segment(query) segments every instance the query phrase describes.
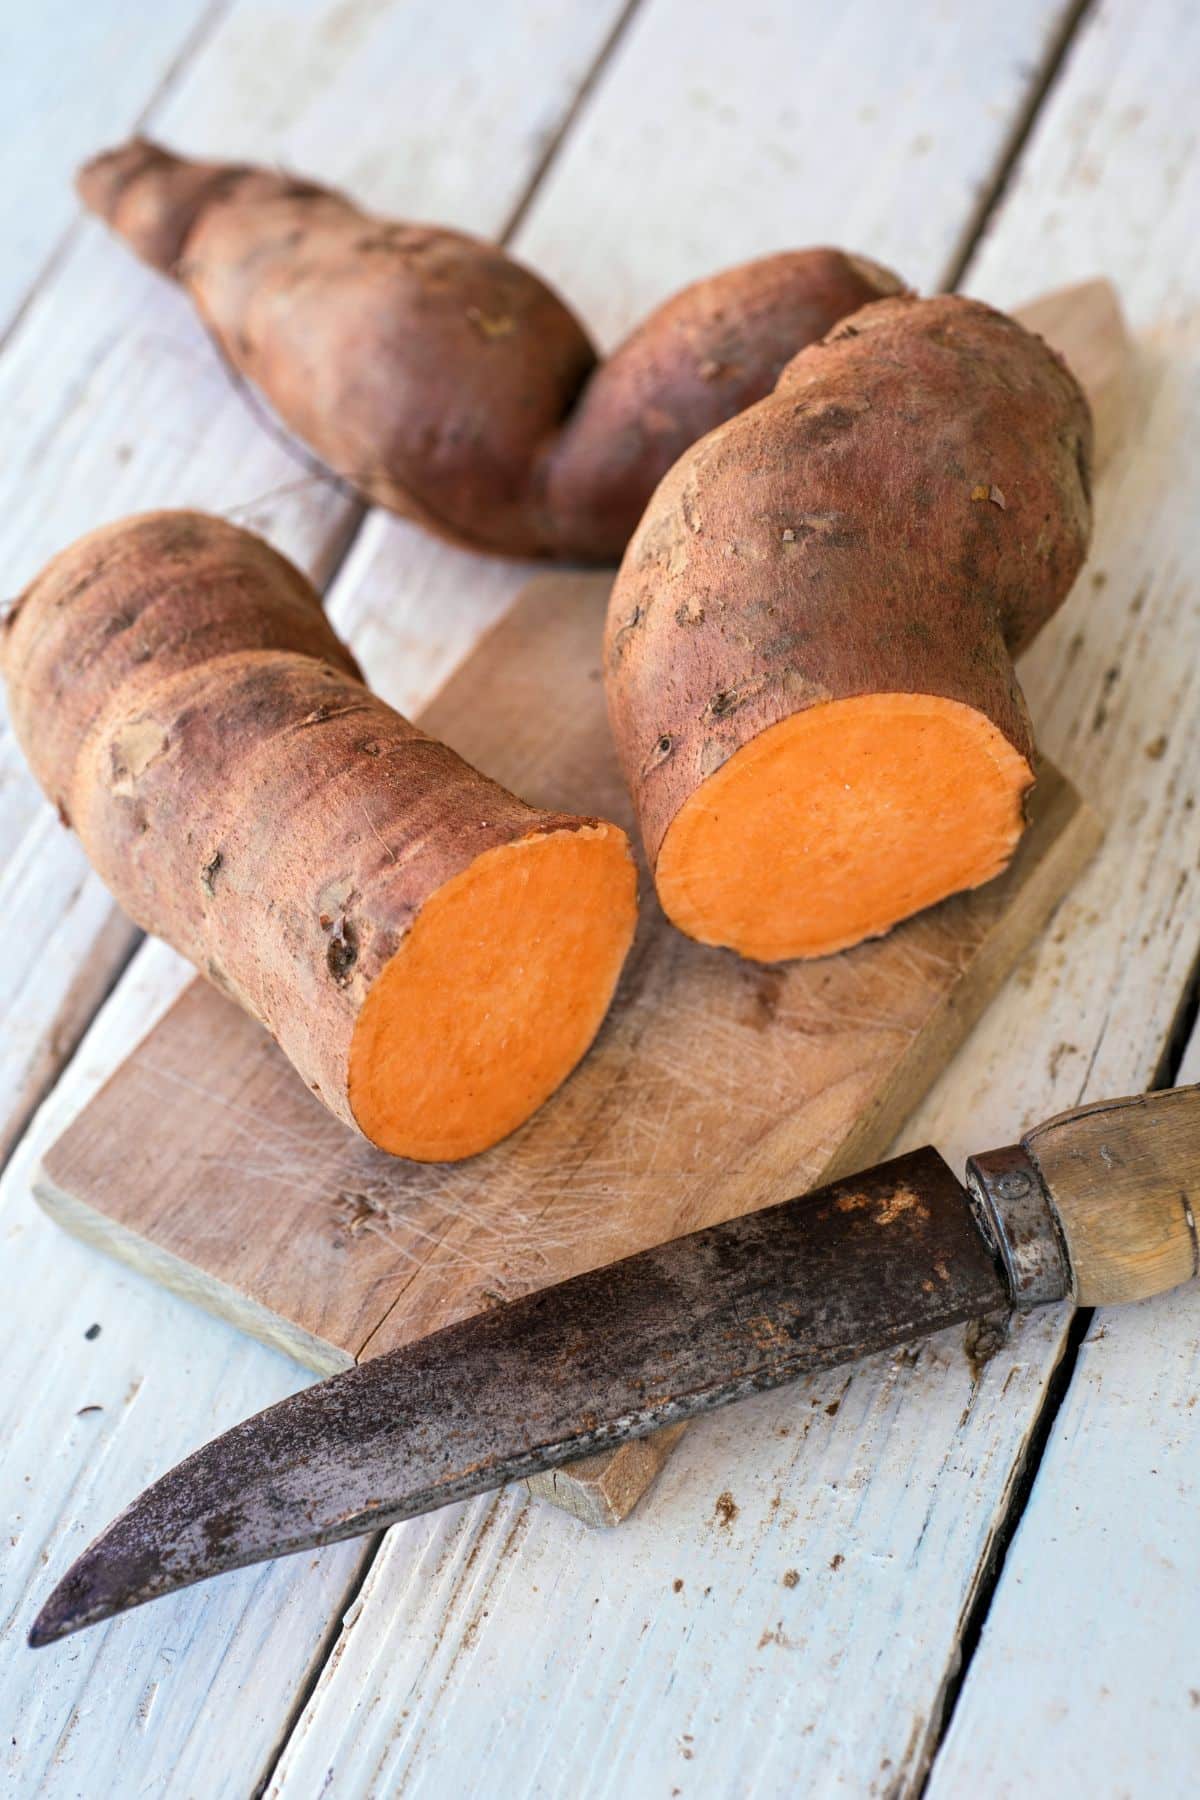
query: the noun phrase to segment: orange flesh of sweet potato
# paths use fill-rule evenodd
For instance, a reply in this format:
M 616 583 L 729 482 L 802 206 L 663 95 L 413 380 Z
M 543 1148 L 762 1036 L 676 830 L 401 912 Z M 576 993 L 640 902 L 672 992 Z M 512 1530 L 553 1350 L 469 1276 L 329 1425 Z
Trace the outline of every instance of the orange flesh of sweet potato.
M 1023 800 L 1034 779 L 1029 762 L 982 713 L 934 695 L 874 694 L 816 706 L 790 716 L 756 736 L 691 795 L 667 829 L 657 865 L 657 887 L 664 909 L 679 928 L 701 942 L 730 948 L 763 962 L 825 955 L 879 934 L 949 893 L 978 886 L 1004 869 L 1023 828 Z
M 156 513 L 101 528 L 53 559 L 4 621 L 4 665 L 14 729 L 43 789 L 76 830 L 96 870 L 138 924 L 169 942 L 270 1031 L 308 1085 L 337 1116 L 396 1154 L 451 1160 L 481 1150 L 521 1124 L 571 1071 L 601 1024 L 634 931 L 637 873 L 618 826 L 528 807 L 370 694 L 303 575 L 253 535 L 198 513 Z
M 386 1151 L 421 1161 L 448 1161 L 470 1156 L 505 1137 L 541 1106 L 585 1053 L 606 1013 L 633 929 L 635 904 L 627 844 L 616 828 L 602 825 L 584 831 L 548 833 L 486 852 L 432 896 L 369 990 L 355 1025 L 349 1060 L 349 1103 L 364 1134 Z

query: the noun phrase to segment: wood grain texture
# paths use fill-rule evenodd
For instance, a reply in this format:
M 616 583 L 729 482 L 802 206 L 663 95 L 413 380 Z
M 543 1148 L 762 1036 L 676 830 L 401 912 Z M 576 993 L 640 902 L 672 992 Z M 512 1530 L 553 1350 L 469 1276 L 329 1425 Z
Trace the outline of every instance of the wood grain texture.
M 646 1506 L 615 1535 L 563 1530 L 562 1521 L 511 1496 L 391 1533 L 279 1768 L 275 1792 L 305 1795 L 332 1769 L 350 1793 L 455 1791 L 487 1760 L 489 1779 L 510 1794 L 913 1794 L 938 1738 L 942 1695 L 1065 1339 L 1068 1308 L 1016 1322 L 1006 1342 L 970 1364 L 953 1338 L 902 1369 L 886 1362 L 859 1370 L 844 1396 L 833 1380 L 792 1404 L 770 1397 L 691 1429 Z M 1197 23 L 1160 2 L 1096 11 L 1066 62 L 968 283 L 1001 306 L 1026 299 L 1034 282 L 1072 283 L 1109 270 L 1127 301 L 1138 352 L 1137 417 L 1098 489 L 1099 537 L 1091 571 L 1021 669 L 1040 737 L 1089 794 L 1098 791 L 1109 831 L 1104 848 L 904 1134 L 904 1142 L 938 1141 L 956 1160 L 1088 1095 L 1127 1091 L 1152 1079 L 1193 965 L 1200 612 L 1188 571 L 1195 566 L 1193 399 L 1197 166 L 1189 101 Z M 1094 1537 L 1081 1547 L 1062 1586 L 1022 1585 L 1028 1609 L 1011 1644 L 1006 1703 L 995 1709 L 983 1682 L 966 1748 L 987 1719 L 986 1755 L 956 1761 L 941 1794 L 1004 1791 L 1030 1793 L 1083 1767 L 1091 1793 L 1112 1792 L 1114 1766 L 1131 1793 L 1183 1765 L 1193 1731 L 1178 1670 L 1192 1635 L 1192 1565 L 1157 1582 L 1151 1694 L 1131 1678 L 1129 1645 L 1147 1654 L 1141 1556 L 1126 1561 L 1118 1600 Z M 1028 1728 L 1044 1687 L 1061 1707 L 1077 1668 L 1089 1670 L 1089 1704 L 1060 1710 L 1040 1736 Z M 1142 1722 L 1148 1697 L 1173 1738 L 1152 1758 Z M 1190 1488 L 1171 1515 L 1175 1542 L 1194 1541 Z M 1115 1557 L 1141 1539 L 1133 1506 L 1118 1519 Z M 1060 1521 L 1078 1497 L 1063 1485 Z M 1125 1331 L 1150 1308 L 1120 1314 Z
M 221 10 L 217 0 L 166 0 L 143 13 L 116 0 L 94 0 L 82 8 L 72 0 L 44 0 L 36 9 L 7 8 L 3 19 L 0 64 L 0 115 L 5 121 L 0 164 L 0 339 L 78 214 L 71 185 L 75 166 L 103 140 L 128 134 L 167 88 Z
M 79 8 L 69 0 L 53 0 L 5 19 L 0 64 L 0 112 L 6 127 L 0 150 L 0 343 L 24 307 L 35 307 L 78 215 L 71 182 L 75 166 L 99 138 L 127 133 L 156 105 L 161 105 L 221 10 L 212 0 L 168 0 L 143 19 L 114 0 Z M 6 1159 L 38 1100 L 63 1065 L 137 938 L 42 802 L 7 731 L 0 701 L 0 902 L 16 943 L 39 946 L 42 955 L 9 957 L 0 976 L 0 1164 Z M 9 463 L 1 480 L 5 502 L 0 538 L 6 560 L 11 553 L 10 516 L 23 482 L 8 491 Z M 20 461 L 23 432 L 32 420 L 6 409 L 6 451 Z M 17 591 L 8 568 L 4 592 Z
M 1037 788 L 1031 828 L 1007 876 L 839 959 L 764 968 L 690 942 L 666 924 L 643 872 L 642 924 L 612 1012 L 586 1062 L 534 1119 L 502 1144 L 463 1165 L 425 1166 L 390 1159 L 327 1117 L 263 1031 L 203 984 L 190 991 L 46 1159 L 39 1197 L 62 1224 L 109 1248 L 325 1372 L 395 1347 L 488 1306 L 725 1218 L 775 1202 L 876 1158 L 1095 847 L 1099 828 L 1070 788 L 1048 769 Z M 606 578 L 550 575 L 538 579 L 421 716 L 422 726 L 535 804 L 627 820 L 629 811 L 609 737 L 599 667 Z
M 833 18 L 814 0 L 760 0 L 735 22 L 722 0 L 654 0 L 637 8 L 594 95 L 515 234 L 514 249 L 567 295 L 605 345 L 672 290 L 720 266 L 794 245 L 831 243 L 876 258 L 924 291 L 943 284 L 976 209 L 1068 9 L 1052 0 L 1025 0 L 999 9 L 912 4 L 901 17 L 885 6 L 859 5 Z M 1028 264 L 1025 293 L 1040 282 L 1039 263 Z
M 306 1796 L 331 1766 L 343 1791 L 356 1795 L 470 1793 L 484 1758 L 493 1791 L 514 1796 L 699 1796 L 884 1794 L 919 1748 L 894 1735 L 903 1716 L 911 1731 L 924 1712 L 912 1705 L 938 1646 L 954 1636 L 956 1583 L 938 1570 L 984 1550 L 1008 1481 L 1006 1423 L 1012 1408 L 1034 1409 L 1042 1396 L 1036 1366 L 1045 1344 L 1036 1321 L 1007 1386 L 984 1369 L 976 1382 L 961 1331 L 944 1333 L 913 1353 L 882 1357 L 692 1424 L 651 1496 L 616 1532 L 595 1532 L 512 1492 L 392 1529 L 341 1634 L 338 1653 L 297 1726 L 271 1792 Z M 899 1683 L 895 1697 L 851 1675 L 859 1656 Z M 929 1445 L 938 1446 L 938 1480 L 930 1482 Z
M 70 1055 L 137 940 L 137 933 L 89 866 L 81 846 L 63 831 L 53 810 L 38 806 L 26 830 L 18 835 L 0 872 L 0 907 L 12 926 L 12 941 L 25 951 L 0 960 L 0 1164 L 6 1161 L 36 1105 Z
M 1200 256 L 1193 226 L 1200 181 L 1188 99 L 1200 61 L 1200 22 L 1189 7 L 1106 5 L 1087 28 L 1014 181 L 1010 230 L 986 244 L 973 287 L 1002 304 L 1025 280 L 1030 255 L 1048 280 L 1071 281 L 1102 265 L 1117 275 L 1138 347 L 1138 430 L 1108 471 L 1086 608 L 1054 625 L 1022 674 L 1045 742 L 1097 799 L 1109 825 L 1105 847 L 1060 913 L 1054 937 L 1030 958 L 1020 988 L 999 1000 L 975 1035 L 961 1080 L 942 1084 L 915 1123 L 920 1132 L 956 1116 L 1034 1124 L 1044 1110 L 1152 1081 L 1195 968 L 1200 620 L 1194 483 L 1200 466 Z M 1189 1793 L 1200 1717 L 1193 1701 L 1196 1470 L 1193 1414 L 1198 1346 L 1194 1287 L 1126 1310 L 1098 1313 L 1085 1343 L 931 1782 L 937 1800 L 973 1791 L 1015 1796 L 1035 1790 L 1047 1767 L 1069 1772 L 1067 1793 Z M 1194 1039 L 1178 1078 L 1200 1077 L 1200 1046 Z
M 249 1571 L 227 1583 L 193 1590 L 168 1624 L 149 1613 L 129 1616 L 73 1651 L 35 1658 L 23 1641 L 39 1596 L 88 1541 L 97 1525 L 130 1500 L 161 1467 L 258 1407 L 295 1389 L 301 1377 L 294 1363 L 244 1340 L 217 1321 L 179 1305 L 165 1322 L 161 1291 L 52 1233 L 30 1199 L 32 1168 L 42 1150 L 191 978 L 191 970 L 163 945 L 145 946 L 19 1147 L 0 1181 L 0 1238 L 7 1293 L 0 1315 L 0 1437 L 3 1441 L 4 1532 L 0 1539 L 0 1661 L 5 1729 L 0 1740 L 0 1787 L 14 1795 L 122 1792 L 134 1767 L 137 1787 L 210 1795 L 246 1792 L 245 1768 L 256 1766 L 274 1740 L 276 1713 L 320 1656 L 329 1612 L 338 1609 L 361 1563 L 364 1545 L 343 1545 L 305 1561 L 307 1583 L 301 1589 L 287 1565 Z
M 1068 85 L 1039 128 L 1016 186 L 1013 259 L 1036 253 L 1047 278 L 1067 281 L 1100 266 L 1117 271 L 1139 348 L 1140 440 L 1112 469 L 1115 494 L 1097 547 L 1098 613 L 1046 643 L 1033 702 L 1052 697 L 1051 743 L 1106 808 L 1110 830 L 1104 850 L 1066 908 L 1081 947 L 1074 961 L 1031 958 L 1044 1012 L 1036 1025 L 1000 1001 L 977 1036 L 980 1054 L 966 1104 L 995 1084 L 1003 1055 L 1015 1053 L 1024 1077 L 1015 1109 L 1033 1124 L 1033 1088 L 1064 1102 L 1113 1090 L 1133 1068 L 1148 1083 L 1195 966 L 1200 609 L 1195 485 L 1200 465 L 1200 250 L 1194 229 L 1200 182 L 1190 102 L 1200 61 L 1200 20 L 1186 4 L 1107 5 L 1079 44 Z M 1196 1507 L 1200 1497 L 1194 1419 L 1200 1380 L 1200 1313 L 1193 1285 L 1130 1309 L 1098 1312 L 1089 1329 L 929 1786 L 936 1800 L 974 1791 L 1013 1797 L 1035 1790 L 1047 1767 L 1069 1772 L 1068 1793 L 1190 1794 L 1200 1750 L 1200 1681 L 1195 1678 Z M 982 265 L 992 296 L 1003 301 L 1005 269 L 990 247 Z M 1200 1033 L 1194 1032 L 1178 1080 L 1200 1080 Z
M 1034 1792 L 1048 1766 L 1067 1771 L 1058 1790 L 1066 1795 L 1189 1796 L 1200 1759 L 1200 1673 L 1196 1657 L 1195 1598 L 1200 1572 L 1195 1524 L 1200 1491 L 1195 1412 L 1200 1388 L 1200 1286 L 1195 1283 L 1135 1307 L 1098 1311 L 1088 1330 L 1034 1486 L 928 1790 L 938 1800 L 975 1792 L 1008 1800 Z M 1182 1081 L 1200 1077 L 1200 1027 L 1179 1070 Z M 1020 1733 L 1003 1728 L 1017 1713 Z
M 332 0 L 298 0 L 283 32 L 277 7 L 242 0 L 225 11 L 182 70 L 171 73 L 165 48 L 140 100 L 120 81 L 112 87 L 127 112 L 104 112 L 98 98 L 79 118 L 90 134 L 122 134 L 133 117 L 180 146 L 317 169 L 385 210 L 437 218 L 485 233 L 501 231 L 618 14 L 618 0 L 539 6 L 513 0 L 495 9 L 485 30 L 469 0 L 395 7 L 386 0 L 366 0 L 348 9 Z M 88 224 L 80 227 L 30 301 L 0 357 L 0 404 L 5 422 L 5 456 L 0 478 L 0 550 L 6 595 L 16 594 L 53 552 L 102 521 L 159 506 L 193 505 L 221 513 L 268 536 L 323 586 L 362 512 L 237 391 L 183 297 Z M 78 906 L 82 866 L 77 843 L 54 828 L 13 740 L 0 708 L 0 877 L 11 941 L 41 947 L 55 937 L 64 957 L 48 980 L 31 979 L 2 1020 L 18 1051 L 0 1056 L 0 1142 L 11 1143 L 71 1049 L 135 941 L 96 883 Z M 18 127 L 41 94 L 38 57 L 67 63 L 95 46 L 110 8 L 91 9 L 67 56 L 36 31 L 65 27 L 60 5 L 21 21 L 22 49 L 2 72 L 30 95 L 17 107 L 13 154 L 44 154 L 45 121 L 26 134 Z M 173 0 L 150 33 L 129 13 L 103 53 L 145 69 L 146 49 L 128 54 L 129 36 L 160 43 L 182 6 Z M 74 216 L 68 166 L 62 166 L 60 199 L 45 202 L 48 219 Z M 397 108 L 405 123 L 400 141 L 363 125 Z M 455 133 L 445 134 L 446 70 L 453 70 Z M 68 152 L 71 164 L 97 140 L 91 135 Z
M 369 1547 L 359 1544 L 192 1594 L 168 1621 L 147 1614 L 48 1661 L 25 1651 L 24 1632 L 55 1571 L 157 1471 L 215 1432 L 296 1386 L 298 1369 L 111 1264 L 61 1240 L 29 1202 L 32 1163 L 183 984 L 181 964 L 154 945 L 141 952 L 49 1107 L 12 1162 L 0 1193 L 0 1259 L 8 1276 L 0 1333 L 5 1374 L 3 1486 L 0 1785 L 17 1792 L 158 1791 L 243 1796 L 272 1759 L 295 1698 L 324 1654 L 326 1634 Z M 483 18 L 470 2 L 397 7 L 388 0 L 301 0 L 286 16 L 260 0 L 235 0 L 203 48 L 150 105 L 145 123 L 172 141 L 316 167 L 388 206 L 497 232 L 519 198 L 617 14 L 617 5 L 504 2 Z M 0 353 L 5 452 L 0 478 L 4 594 L 14 594 L 51 552 L 101 520 L 161 504 L 200 504 L 269 534 L 322 583 L 339 559 L 359 514 L 246 407 L 178 297 L 89 226 L 71 240 Z M 62 1065 L 133 941 L 101 886 L 86 874 L 77 843 L 44 810 L 7 731 L 0 738 L 0 846 L 7 945 L 0 1113 L 11 1135 Z M 29 11 L 28 26 L 61 29 L 61 9 Z M 6 67 L 39 94 L 35 68 L 21 57 Z M 151 43 L 157 31 L 129 10 L 127 26 Z M 37 41 L 46 58 L 67 55 L 57 38 Z
M 964 1607 L 1060 1342 L 1060 1316 L 1024 1327 L 973 1381 L 956 1338 L 907 1365 L 864 1369 L 861 1389 L 816 1388 L 803 1409 L 775 1396 L 696 1429 L 666 1475 L 682 1485 L 612 1538 L 506 1496 L 397 1534 L 347 1624 L 278 1779 L 284 1792 L 380 1793 L 398 1768 L 414 1793 L 471 1789 L 497 1748 L 512 1793 L 738 1789 L 753 1778 L 760 1793 L 888 1788 L 919 1764 Z M 687 275 L 783 240 L 852 234 L 927 285 L 939 280 L 1004 149 L 1065 6 L 847 12 L 768 3 L 745 13 L 675 8 L 647 51 L 615 58 L 568 137 L 597 120 L 561 189 L 553 163 L 537 213 L 571 297 L 610 336 Z M 103 517 L 176 498 L 226 508 L 323 573 L 348 529 L 323 488 L 245 417 L 195 329 L 160 288 L 90 231 L 67 289 L 58 288 L 6 378 L 5 546 L 13 588 L 66 538 Z M 423 41 L 403 43 L 410 7 L 307 8 L 281 35 L 276 11 L 242 3 L 156 128 L 197 152 L 221 147 L 322 168 L 384 204 L 489 228 L 472 198 L 525 178 L 525 121 L 556 71 L 545 9 L 498 8 L 453 39 L 460 8 L 439 7 Z M 42 1221 L 13 1239 L 12 1327 L 30 1347 L 17 1376 L 48 1403 L 24 1416 L 18 1469 L 44 1471 L 45 1513 L 26 1514 L 20 1573 L 4 1589 L 27 1618 L 60 1563 L 50 1513 L 85 1531 L 215 1425 L 274 1397 L 260 1352 L 101 1259 L 75 1255 Z M 291 1644 L 335 1617 L 340 1591 L 285 1563 L 247 1623 L 209 1589 L 125 1621 L 126 1634 L 67 1646 L 53 1673 L 13 1642 L 3 1681 L 7 1713 L 19 1719 L 16 1778 L 64 1795 L 95 1786 L 244 1795 L 270 1761 L 296 1690 Z M 1063 929 L 1022 967 L 1016 1008 L 1006 996 L 923 1118 L 949 1144 L 972 1149 L 1074 1098 L 1102 1019 L 1113 960 L 1151 932 L 1153 966 L 1140 1000 L 1127 980 L 1108 1024 L 1105 1086 L 1152 1056 L 1179 964 L 1164 895 L 1183 870 L 1176 744 L 1134 786 L 1088 908 L 1115 906 L 1092 963 L 1081 955 L 1095 923 L 1069 910 L 1082 959 L 1062 1004 Z M 1142 52 L 1119 103 L 1146 115 L 1132 132 L 1096 99 L 1109 187 L 1059 186 L 1052 258 L 1043 263 L 1047 222 L 1000 214 L 994 297 L 1011 304 L 1037 284 L 1112 272 L 1143 287 L 1139 325 L 1153 324 L 1192 200 L 1160 205 L 1155 172 L 1186 170 L 1187 94 L 1152 81 Z M 522 583 L 521 571 L 448 552 L 394 520 L 370 519 L 331 596 L 342 630 L 358 620 L 374 684 L 416 709 Z M 122 1329 L 89 1346 L 122 1394 L 123 1358 L 179 1368 L 181 1384 L 134 1411 L 118 1454 L 91 1463 L 80 1487 L 61 1447 L 91 1383 L 52 1358 L 50 1326 L 81 1294 L 109 1300 Z M 1068 693 L 1032 670 L 1060 741 L 1078 718 L 1083 746 L 1130 590 L 1117 599 L 1113 581 Z M 1117 757 L 1162 735 L 1161 705 L 1187 698 L 1186 682 L 1144 677 L 1161 614 L 1155 610 L 1114 749 L 1110 714 L 1098 760 L 1111 806 Z M 1161 844 L 1150 892 L 1118 878 L 1125 859 Z M 105 1025 L 113 1063 L 144 1026 L 118 1007 Z M 489 59 L 512 69 L 503 36 L 516 34 L 519 76 L 492 91 Z M 166 1676 L 152 1694 L 129 1677 L 161 1649 Z M 776 74 L 820 61 L 799 103 Z M 152 946 L 125 979 L 124 1002 L 162 953 Z M 210 1420 L 199 1396 L 225 1388 L 231 1412 Z M 1091 129 L 1085 114 L 1059 148 L 1068 162 Z M 712 1681 L 737 1651 L 734 1685 Z M 487 168 L 474 132 L 491 124 Z M 442 130 L 452 84 L 455 133 Z M 259 1627 L 282 1606 L 278 1636 Z M 740 114 L 717 116 L 731 90 Z
M 1200 1210 L 1200 1090 L 1181 1088 L 1077 1108 L 1039 1124 L 1021 1142 L 1036 1163 L 1048 1191 L 1065 1240 L 1075 1301 L 1081 1306 L 1099 1306 L 1143 1300 L 1192 1280 L 1199 1271 L 1196 1215 Z

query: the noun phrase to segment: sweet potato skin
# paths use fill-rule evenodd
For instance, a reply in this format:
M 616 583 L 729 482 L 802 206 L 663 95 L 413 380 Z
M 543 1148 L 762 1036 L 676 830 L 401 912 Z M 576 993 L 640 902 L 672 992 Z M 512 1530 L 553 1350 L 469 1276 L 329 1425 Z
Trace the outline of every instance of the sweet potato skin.
M 330 627 L 307 579 L 263 540 L 204 515 L 170 511 L 134 517 L 87 534 L 53 559 L 9 612 L 4 627 L 4 661 L 8 673 L 12 724 L 41 786 L 70 823 L 79 747 L 116 694 L 128 713 L 141 696 L 168 677 L 236 650 L 290 650 L 321 660 L 360 680 L 355 660 Z
M 378 221 L 340 195 L 270 171 L 188 162 L 140 139 L 87 164 L 78 178 L 81 196 L 141 257 L 183 283 L 231 365 L 265 394 L 285 423 L 364 496 L 456 542 L 509 554 L 616 563 L 657 481 L 694 439 L 770 391 L 785 361 L 849 313 L 902 285 L 886 269 L 832 249 L 782 253 L 694 284 L 659 309 L 604 363 L 585 331 L 558 294 L 499 249 L 451 230 Z
M 311 1088 L 347 1124 L 356 1125 L 347 1097 L 349 1040 L 366 994 L 426 900 L 484 851 L 540 833 L 588 828 L 599 822 L 533 810 L 427 736 L 367 690 L 302 574 L 250 534 L 199 513 L 158 513 L 104 527 L 58 556 L 24 594 L 4 627 L 4 664 L 15 730 L 40 784 L 77 830 L 92 863 L 134 921 L 172 944 L 270 1030 Z
M 693 443 L 770 392 L 783 369 L 800 347 L 823 338 L 839 320 L 881 296 L 902 292 L 900 280 L 879 265 L 835 249 L 819 248 L 765 257 L 692 284 L 654 311 L 593 375 L 545 453 L 539 477 L 544 487 L 545 538 L 559 553 L 599 562 L 618 560 L 659 480 Z
M 741 746 L 785 717 L 823 701 L 874 692 L 927 693 L 966 703 L 984 713 L 1023 756 L 1032 757 L 1032 731 L 1011 661 L 1064 599 L 1085 556 L 1090 530 L 1091 423 L 1083 393 L 1060 359 L 1016 322 L 977 302 L 949 296 L 926 300 L 898 296 L 869 305 L 788 363 L 773 394 L 695 444 L 661 483 L 626 553 L 610 602 L 605 645 L 606 690 L 615 738 L 652 870 L 669 825 L 685 800 Z
M 449 231 L 378 223 L 339 197 L 239 198 L 236 191 L 226 202 L 208 207 L 189 236 L 178 274 L 234 367 L 267 395 L 285 422 L 335 470 L 368 498 L 454 541 L 518 555 L 538 548 L 530 523 L 529 478 L 540 445 L 554 429 L 595 363 L 593 347 L 569 311 L 544 283 L 493 247 Z

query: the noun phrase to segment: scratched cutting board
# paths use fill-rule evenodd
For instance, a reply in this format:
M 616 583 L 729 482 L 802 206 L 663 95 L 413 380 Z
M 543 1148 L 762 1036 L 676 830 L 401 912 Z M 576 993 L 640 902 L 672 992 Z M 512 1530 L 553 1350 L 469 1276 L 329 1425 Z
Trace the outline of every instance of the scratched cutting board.
M 1031 826 L 1008 873 L 984 889 L 949 902 L 878 941 L 823 961 L 762 968 L 690 942 L 667 925 L 644 878 L 641 927 L 612 1011 L 589 1058 L 538 1115 L 502 1145 L 462 1165 L 425 1166 L 389 1159 L 324 1111 L 261 1028 L 200 980 L 190 987 L 49 1152 L 36 1184 L 40 1202 L 61 1224 L 326 1375 L 506 1299 L 712 1222 L 774 1202 L 878 1157 L 1098 842 L 1098 825 L 1063 778 L 1045 766 L 1034 795 Z M 607 733 L 600 668 L 601 625 L 609 578 L 558 574 L 534 582 L 423 715 L 422 724 L 514 790 L 535 803 L 632 820 Z M 626 1511 L 661 1462 L 662 1445 L 592 1458 L 578 1481 L 559 1471 L 551 1495 L 587 1517 L 614 1518 Z

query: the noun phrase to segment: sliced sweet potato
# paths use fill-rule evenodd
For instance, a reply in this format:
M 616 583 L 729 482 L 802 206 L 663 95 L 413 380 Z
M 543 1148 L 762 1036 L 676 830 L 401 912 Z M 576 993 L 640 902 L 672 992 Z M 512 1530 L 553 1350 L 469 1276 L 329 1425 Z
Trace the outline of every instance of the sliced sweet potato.
M 1059 358 L 1016 322 L 974 301 L 897 297 L 869 306 L 790 362 L 773 394 L 697 443 L 661 483 L 627 552 L 609 606 L 605 680 L 616 741 L 664 910 L 689 935 L 763 960 L 822 955 L 880 933 L 929 903 L 988 880 L 1004 867 L 1024 828 L 1024 799 L 1034 779 L 1034 742 L 1011 660 L 1065 598 L 1086 552 L 1090 526 L 1091 421 L 1081 389 Z
M 423 1160 L 453 1160 L 482 1150 L 523 1123 L 570 1073 L 601 1025 L 633 934 L 637 875 L 623 831 L 604 821 L 536 810 L 499 787 L 369 692 L 302 574 L 251 534 L 197 513 L 157 513 L 102 528 L 58 556 L 23 595 L 5 623 L 4 662 L 14 727 L 40 784 L 79 834 L 93 864 L 136 923 L 166 939 L 271 1031 L 308 1084 L 334 1113 L 389 1152 Z

